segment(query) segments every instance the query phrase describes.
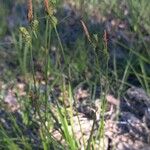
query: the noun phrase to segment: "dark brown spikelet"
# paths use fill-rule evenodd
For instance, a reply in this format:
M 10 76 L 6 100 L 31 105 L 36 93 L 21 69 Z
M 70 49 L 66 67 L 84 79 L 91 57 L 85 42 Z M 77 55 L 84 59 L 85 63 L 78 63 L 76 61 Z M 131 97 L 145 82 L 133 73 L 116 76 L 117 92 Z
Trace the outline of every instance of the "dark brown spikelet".
M 32 0 L 27 0 L 27 6 L 28 10 L 27 14 L 27 18 L 29 22 L 32 22 L 33 18 L 33 13 Z
M 109 37 L 107 31 L 105 29 L 104 33 L 103 38 L 105 45 L 106 49 L 108 47 L 108 43 Z

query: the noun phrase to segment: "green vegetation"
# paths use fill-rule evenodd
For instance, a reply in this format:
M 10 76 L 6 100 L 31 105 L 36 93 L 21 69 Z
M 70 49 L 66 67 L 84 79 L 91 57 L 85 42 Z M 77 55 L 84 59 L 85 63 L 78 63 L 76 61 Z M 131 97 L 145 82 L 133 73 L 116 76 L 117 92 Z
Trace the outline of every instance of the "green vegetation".
M 103 115 L 107 108 L 106 95 L 111 92 L 118 98 L 122 96 L 126 88 L 133 85 L 137 85 L 142 87 L 150 94 L 150 53 L 149 48 L 150 18 L 150 5 L 149 0 L 100 0 L 87 0 L 89 1 L 79 0 L 74 2 L 82 15 L 82 24 L 79 18 L 81 33 L 72 44 L 63 41 L 65 37 L 60 35 L 66 34 L 65 32 L 61 33 L 61 23 L 67 21 L 67 18 L 61 18 L 59 12 L 63 2 L 58 0 L 49 0 L 49 8 L 44 5 L 43 0 L 38 0 L 33 3 L 33 15 L 27 25 L 23 26 L 20 23 L 11 30 L 7 25 L 7 18 L 11 12 L 11 7 L 18 4 L 18 8 L 24 5 L 24 1 L 0 1 L 0 31 L 0 57 L 3 57 L 3 51 L 14 57 L 7 56 L 14 65 L 13 68 L 7 67 L 8 64 L 4 62 L 6 58 L 0 60 L 5 64 L 7 69 L 2 74 L 3 81 L 9 86 L 10 79 L 17 83 L 16 79 L 19 75 L 26 85 L 25 93 L 22 97 L 17 89 L 15 92 L 20 108 L 22 120 L 22 126 L 18 123 L 16 115 L 8 112 L 7 116 L 11 125 L 11 133 L 0 124 L 0 149 L 35 149 L 37 148 L 46 150 L 53 149 L 61 149 L 76 150 L 81 148 L 81 142 L 75 139 L 73 115 L 74 117 L 74 92 L 77 86 L 81 83 L 85 83 L 90 90 L 90 99 L 95 100 L 96 92 L 96 88 L 99 87 L 101 93 L 99 98 L 103 101 L 101 110 L 102 118 L 99 122 L 98 134 L 94 138 L 94 127 L 97 121 L 94 121 L 88 142 L 83 138 L 83 147 L 88 150 L 95 149 L 95 142 L 103 140 L 104 120 Z M 94 12 L 94 8 L 97 16 L 99 16 L 102 22 L 103 18 L 106 25 L 108 21 L 115 24 L 108 32 L 105 26 L 97 30 L 97 26 L 91 27 L 89 21 L 90 16 Z M 123 49 L 123 57 L 118 59 L 117 53 L 112 54 L 111 46 Z M 57 128 L 65 142 L 58 141 L 52 133 L 54 128 Z M 4 49 L 10 49 L 10 45 L 2 40 L 7 34 L 11 34 L 12 44 L 10 52 Z M 3 101 L 5 93 L 3 88 L 1 88 L 0 107 L 5 108 Z M 126 26 L 124 29 L 117 29 L 117 22 Z M 36 132 L 33 136 L 37 137 L 37 141 L 25 132 Z M 82 126 L 79 117 L 80 131 L 82 134 Z M 126 40 L 119 38 L 123 33 Z M 55 92 L 59 91 L 59 97 Z

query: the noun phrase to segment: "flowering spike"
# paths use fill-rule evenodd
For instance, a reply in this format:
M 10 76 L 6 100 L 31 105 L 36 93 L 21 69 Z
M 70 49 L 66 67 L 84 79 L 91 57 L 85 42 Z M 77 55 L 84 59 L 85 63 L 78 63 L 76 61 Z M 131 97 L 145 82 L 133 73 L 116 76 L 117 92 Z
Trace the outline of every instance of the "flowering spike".
M 91 40 L 90 35 L 86 26 L 84 22 L 82 20 L 80 21 L 83 27 L 83 29 L 85 33 L 85 34 L 90 42 L 91 42 Z
M 53 3 L 51 1 L 50 4 L 48 0 L 44 0 L 44 4 L 45 10 L 48 14 L 50 16 L 52 16 L 54 12 L 54 10 Z
M 27 3 L 28 13 L 27 14 L 27 18 L 29 22 L 32 22 L 33 17 L 33 13 L 32 0 L 28 0 Z

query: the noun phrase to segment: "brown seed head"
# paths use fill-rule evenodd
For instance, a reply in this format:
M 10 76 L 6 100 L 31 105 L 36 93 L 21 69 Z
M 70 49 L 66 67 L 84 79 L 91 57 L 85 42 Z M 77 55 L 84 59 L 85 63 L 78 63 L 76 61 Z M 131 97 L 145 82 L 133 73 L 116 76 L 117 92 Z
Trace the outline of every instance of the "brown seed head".
M 108 44 L 108 39 L 109 39 L 107 31 L 105 29 L 104 33 L 103 38 L 106 48 L 107 48 Z
M 33 17 L 33 13 L 32 0 L 28 0 L 27 3 L 28 13 L 27 14 L 27 18 L 29 22 L 32 22 Z
M 45 10 L 48 14 L 49 11 L 49 4 L 48 0 L 44 0 L 44 4 Z
M 81 23 L 86 36 L 89 41 L 91 42 L 91 40 L 89 32 L 85 24 L 81 19 L 80 21 Z
M 54 7 L 52 2 L 49 2 L 49 0 L 44 0 L 44 5 L 46 13 L 48 13 L 49 16 L 52 16 L 54 12 Z

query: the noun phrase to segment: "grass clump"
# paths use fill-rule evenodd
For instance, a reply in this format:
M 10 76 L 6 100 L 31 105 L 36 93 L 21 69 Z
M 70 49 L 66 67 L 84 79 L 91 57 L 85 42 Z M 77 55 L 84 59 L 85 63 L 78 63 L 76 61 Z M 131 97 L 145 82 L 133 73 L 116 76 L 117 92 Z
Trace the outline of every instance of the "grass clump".
M 18 75 L 23 76 L 23 82 L 26 84 L 25 95 L 20 96 L 18 91 L 15 93 L 20 106 L 19 112 L 7 113 L 3 111 L 4 115 L 8 116 L 11 128 L 5 128 L 4 125 L 0 125 L 1 144 L 0 148 L 11 149 L 42 149 L 46 150 L 51 149 L 67 149 L 71 150 L 84 149 L 96 149 L 97 144 L 99 149 L 106 149 L 104 132 L 105 128 L 105 113 L 107 110 L 107 94 L 112 93 L 119 99 L 127 87 L 133 84 L 137 84 L 145 89 L 149 94 L 150 90 L 150 85 L 149 72 L 148 68 L 150 63 L 149 58 L 149 46 L 145 38 L 149 31 L 147 17 L 148 19 L 148 11 L 144 11 L 147 1 L 141 1 L 137 2 L 133 1 L 122 1 L 121 4 L 118 0 L 108 1 L 93 1 L 89 0 L 88 2 L 83 0 L 76 2 L 80 7 L 83 17 L 78 20 L 82 29 L 83 34 L 71 45 L 64 44 L 60 35 L 59 26 L 63 20 L 58 20 L 56 10 L 61 2 L 45 0 L 33 4 L 32 0 L 28 0 L 27 5 L 28 9 L 27 13 L 28 21 L 28 25 L 19 28 L 18 32 L 12 33 L 14 47 L 16 54 L 19 67 Z M 128 30 L 134 38 L 133 42 L 128 46 L 120 39 L 114 38 L 113 35 L 117 36 L 115 32 L 109 33 L 107 28 L 101 33 L 92 33 L 89 24 L 83 21 L 89 19 L 85 17 L 87 15 L 83 8 L 87 6 L 87 10 L 91 8 L 91 4 L 94 7 L 98 6 L 97 10 L 103 14 L 105 19 L 101 18 L 104 24 L 107 23 L 107 19 L 113 21 L 107 16 L 111 13 L 106 11 L 108 7 L 113 15 L 109 17 L 117 19 L 126 19 L 130 25 Z M 85 135 L 80 112 L 77 111 L 78 102 L 74 92 L 81 82 L 84 85 L 83 92 L 86 88 L 90 89 L 88 94 L 81 96 L 81 101 L 84 96 L 90 95 L 90 101 L 95 100 L 98 94 L 100 101 L 99 105 L 100 109 L 99 111 L 101 119 L 97 121 L 96 112 L 94 112 L 94 118 L 91 124 L 88 139 Z M 127 54 L 124 58 L 118 59 L 116 54 L 112 54 L 110 47 L 115 43 L 116 48 L 121 47 Z M 75 23 L 72 19 L 67 26 L 71 32 Z M 81 133 L 81 137 L 79 140 L 76 136 Z M 122 10 L 127 11 L 127 14 L 123 14 Z M 75 128 L 80 128 L 77 134 Z M 95 128 L 98 126 L 97 132 L 95 134 Z M 42 4 L 41 9 L 37 3 Z M 22 118 L 17 119 L 16 115 Z M 140 5 L 142 9 L 137 9 Z M 118 104 L 118 114 L 120 109 Z M 133 76 L 134 81 L 131 81 Z M 115 30 L 120 31 L 120 29 Z

